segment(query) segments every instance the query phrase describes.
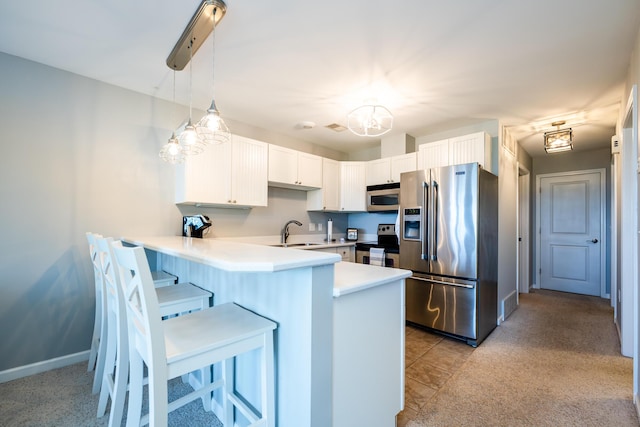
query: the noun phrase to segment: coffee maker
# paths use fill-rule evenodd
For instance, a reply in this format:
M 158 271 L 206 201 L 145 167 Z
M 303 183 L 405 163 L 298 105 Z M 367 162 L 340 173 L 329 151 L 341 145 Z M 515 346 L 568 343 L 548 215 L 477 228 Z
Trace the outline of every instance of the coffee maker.
M 203 238 L 203 232 L 208 229 L 212 225 L 209 219 L 206 215 L 191 215 L 187 216 L 183 216 L 183 236 L 188 237 Z

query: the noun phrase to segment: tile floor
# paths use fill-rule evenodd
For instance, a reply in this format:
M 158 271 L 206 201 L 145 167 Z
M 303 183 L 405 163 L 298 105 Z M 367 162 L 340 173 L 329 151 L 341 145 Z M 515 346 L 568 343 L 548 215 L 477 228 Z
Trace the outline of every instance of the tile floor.
M 438 391 L 457 370 L 475 349 L 463 342 L 422 330 L 411 326 L 407 326 L 405 340 L 405 409 L 397 416 L 397 427 L 403 427 L 417 416 L 419 410 L 428 405 L 430 401 Z

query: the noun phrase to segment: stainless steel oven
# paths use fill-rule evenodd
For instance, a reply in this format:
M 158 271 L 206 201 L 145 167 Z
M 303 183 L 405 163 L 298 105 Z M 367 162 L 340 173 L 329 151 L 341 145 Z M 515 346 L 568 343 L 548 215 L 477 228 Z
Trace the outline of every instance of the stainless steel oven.
M 385 250 L 385 267 L 395 268 L 399 268 L 399 253 L 390 253 Z M 370 251 L 367 249 L 356 249 L 356 263 L 370 264 Z
M 399 262 L 400 260 L 398 239 L 395 230 L 395 224 L 378 224 L 377 236 L 378 238 L 377 242 L 360 242 L 356 243 L 356 249 L 355 253 L 356 257 L 356 263 L 371 264 L 371 257 L 370 252 L 372 248 L 384 249 L 384 267 L 399 268 Z
M 391 183 L 387 184 L 367 186 L 367 210 L 370 212 L 397 211 L 399 207 L 400 199 L 400 183 Z

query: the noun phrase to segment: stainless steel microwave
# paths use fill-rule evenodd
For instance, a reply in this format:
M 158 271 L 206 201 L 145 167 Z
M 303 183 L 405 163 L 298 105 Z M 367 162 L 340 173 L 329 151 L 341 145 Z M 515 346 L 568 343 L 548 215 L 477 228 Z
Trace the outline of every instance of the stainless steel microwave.
M 397 211 L 399 209 L 400 199 L 400 183 L 389 183 L 391 184 L 386 184 L 367 186 L 367 210 L 370 212 Z

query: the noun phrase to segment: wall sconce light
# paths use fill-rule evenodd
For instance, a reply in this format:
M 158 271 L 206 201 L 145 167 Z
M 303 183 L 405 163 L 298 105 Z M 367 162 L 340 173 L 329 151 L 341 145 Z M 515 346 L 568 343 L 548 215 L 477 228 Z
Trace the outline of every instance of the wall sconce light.
M 572 142 L 573 136 L 571 128 L 561 130 L 560 126 L 564 125 L 565 121 L 552 122 L 552 126 L 556 126 L 557 130 L 544 133 L 544 148 L 547 153 L 554 153 L 573 150 Z
M 350 131 L 356 135 L 361 136 L 375 137 L 380 136 L 388 132 L 392 129 L 393 121 L 393 117 L 388 109 L 384 106 L 371 103 L 357 108 L 350 112 L 347 117 L 348 121 L 347 125 Z

